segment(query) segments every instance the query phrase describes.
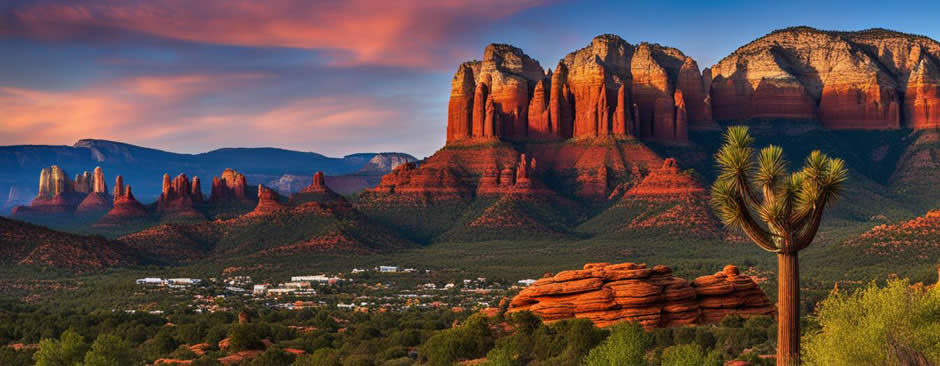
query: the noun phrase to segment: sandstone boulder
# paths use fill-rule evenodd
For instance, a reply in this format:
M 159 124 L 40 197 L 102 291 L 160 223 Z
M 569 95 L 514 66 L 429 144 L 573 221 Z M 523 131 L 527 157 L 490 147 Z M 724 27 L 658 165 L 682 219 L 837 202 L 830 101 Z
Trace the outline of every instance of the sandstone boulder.
M 672 275 L 672 270 L 664 266 L 648 267 L 644 264 L 625 263 L 612 265 L 608 263 L 588 263 L 580 270 L 565 271 L 542 278 L 520 292 L 510 303 L 508 312 L 530 311 L 549 321 L 571 318 L 584 318 L 592 320 L 598 327 L 606 327 L 624 321 L 638 322 L 647 328 L 713 323 L 730 314 L 745 316 L 772 315 L 774 310 L 758 286 L 750 277 L 740 274 L 735 266 L 727 266 L 724 271 L 712 276 L 703 276 L 692 283 Z

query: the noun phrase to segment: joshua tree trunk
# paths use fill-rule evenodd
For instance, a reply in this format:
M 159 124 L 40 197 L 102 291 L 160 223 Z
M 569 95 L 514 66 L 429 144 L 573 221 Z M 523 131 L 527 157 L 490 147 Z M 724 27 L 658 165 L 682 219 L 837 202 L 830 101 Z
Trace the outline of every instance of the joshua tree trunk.
M 778 321 L 776 366 L 794 366 L 799 365 L 800 354 L 799 299 L 799 275 L 798 252 L 778 253 Z

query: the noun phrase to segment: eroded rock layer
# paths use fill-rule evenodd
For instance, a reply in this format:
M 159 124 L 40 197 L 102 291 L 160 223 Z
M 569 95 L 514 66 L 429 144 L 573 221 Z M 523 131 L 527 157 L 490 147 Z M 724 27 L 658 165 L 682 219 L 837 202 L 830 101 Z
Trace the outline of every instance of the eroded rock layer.
M 562 139 L 611 135 L 630 135 L 672 142 L 685 142 L 688 125 L 709 124 L 711 116 L 704 83 L 695 61 L 675 49 L 647 43 L 632 45 L 615 35 L 602 35 L 594 38 L 588 46 L 569 54 L 559 62 L 554 72 L 544 72 L 540 64 L 513 46 L 494 44 L 487 47 L 482 61 L 472 61 L 460 65 L 453 79 L 448 117 L 447 142 L 453 143 L 500 138 L 512 140 L 533 139 Z M 685 98 L 676 101 L 677 93 Z
M 755 118 L 815 119 L 828 129 L 895 129 L 900 127 L 927 128 L 936 127 L 940 121 L 939 105 L 940 75 L 937 71 L 940 58 L 940 43 L 928 38 L 880 29 L 851 32 L 822 31 L 807 27 L 794 27 L 773 32 L 738 49 L 709 70 L 710 101 L 714 118 L 720 120 L 741 120 Z
M 113 197 L 114 201 L 111 210 L 94 225 L 97 227 L 116 227 L 128 222 L 145 218 L 149 215 L 146 209 L 133 195 L 130 184 L 125 186 L 121 176 L 116 176 Z
M 708 276 L 699 277 L 692 282 L 673 276 L 670 268 L 661 265 L 650 268 L 643 264 L 624 263 L 620 264 L 598 263 L 588 263 L 580 270 L 570 270 L 542 278 L 520 292 L 510 303 L 509 312 L 530 311 L 549 321 L 571 318 L 582 318 L 591 320 L 599 327 L 610 326 L 623 321 L 637 322 L 648 328 L 714 323 L 731 314 L 745 316 L 772 315 L 775 310 L 753 279 L 740 273 L 736 267 L 728 266 L 721 272 Z
M 60 167 L 55 165 L 41 170 L 39 181 L 39 192 L 29 205 L 14 207 L 13 216 L 52 215 L 70 215 L 74 213 L 81 215 L 102 214 L 111 208 L 103 173 L 100 167 L 96 167 L 93 172 L 85 171 L 81 174 L 76 174 L 74 179 L 70 179 L 67 173 Z

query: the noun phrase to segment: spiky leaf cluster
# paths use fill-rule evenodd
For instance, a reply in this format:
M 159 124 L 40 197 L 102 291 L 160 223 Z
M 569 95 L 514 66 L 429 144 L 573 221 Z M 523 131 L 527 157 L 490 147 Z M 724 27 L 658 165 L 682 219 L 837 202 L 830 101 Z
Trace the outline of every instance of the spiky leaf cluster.
M 754 139 L 750 135 L 746 126 L 732 126 L 725 131 L 723 145 L 715 156 L 720 173 L 711 190 L 711 202 L 721 220 L 729 227 L 739 227 L 760 247 L 771 252 L 786 253 L 796 252 L 808 246 L 816 236 L 825 206 L 838 197 L 848 176 L 844 161 L 837 158 L 832 158 L 819 151 L 813 151 L 807 158 L 802 169 L 792 173 L 780 147 L 771 145 L 757 151 L 753 148 Z

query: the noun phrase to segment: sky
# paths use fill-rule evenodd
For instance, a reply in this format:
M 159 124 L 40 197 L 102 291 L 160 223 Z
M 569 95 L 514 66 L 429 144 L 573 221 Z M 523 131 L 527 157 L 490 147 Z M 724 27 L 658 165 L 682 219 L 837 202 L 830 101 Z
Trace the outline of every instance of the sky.
M 566 54 L 588 44 L 595 35 L 613 32 L 633 44 L 645 41 L 676 47 L 706 68 L 746 43 L 779 28 L 801 25 L 833 30 L 856 30 L 881 27 L 940 39 L 940 2 L 907 1 L 901 5 L 880 1 L 700 1 L 421 0 L 198 0 L 4 0 L 0 6 L 0 145 L 36 144 L 69 145 L 82 138 L 108 139 L 177 152 L 197 153 L 223 147 L 278 147 L 340 156 L 360 152 L 403 151 L 422 158 L 444 146 L 450 79 L 460 62 L 480 58 L 487 43 L 508 43 L 521 48 L 548 69 Z

